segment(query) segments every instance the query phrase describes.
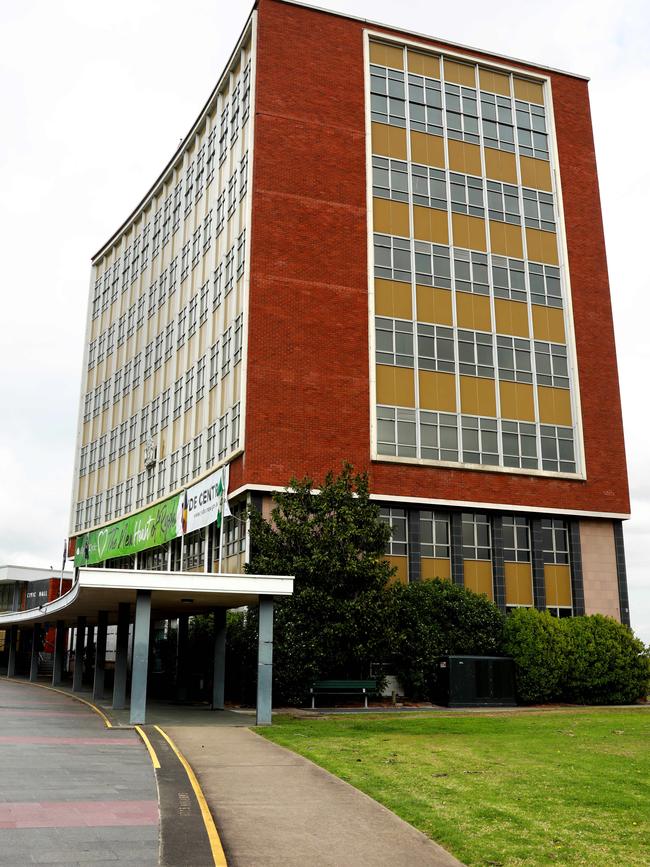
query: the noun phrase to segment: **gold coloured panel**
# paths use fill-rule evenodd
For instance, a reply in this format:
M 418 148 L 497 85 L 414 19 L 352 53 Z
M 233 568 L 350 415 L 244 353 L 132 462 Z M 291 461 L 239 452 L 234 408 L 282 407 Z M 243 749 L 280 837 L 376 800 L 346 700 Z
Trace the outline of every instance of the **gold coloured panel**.
M 397 571 L 390 581 L 406 584 L 408 583 L 408 559 L 406 556 L 390 555 L 386 555 L 385 558 Z
M 411 145 L 411 158 L 412 162 L 441 168 L 445 167 L 444 141 L 442 137 L 429 134 L 417 131 L 411 131 L 410 135 Z
M 381 43 L 370 42 L 370 63 L 400 69 L 404 69 L 404 64 L 403 49 Z
M 419 382 L 419 403 L 421 409 L 455 413 L 456 409 L 456 395 L 455 378 L 453 374 L 422 370 L 418 370 Z
M 548 191 L 552 191 L 552 186 L 550 164 L 548 161 L 525 156 L 521 156 L 520 160 L 521 178 L 522 186 L 532 188 Z
M 485 594 L 489 599 L 493 600 L 492 564 L 488 561 L 469 560 L 465 558 L 464 563 L 464 586 L 475 593 L 480 594 Z
M 473 144 L 455 140 L 448 140 L 449 166 L 450 170 L 463 173 L 477 176 L 481 176 L 482 172 L 480 152 L 479 146 Z
M 431 580 L 436 578 L 447 581 L 451 581 L 451 567 L 450 560 L 438 558 L 421 557 L 421 580 Z
M 516 185 L 518 182 L 517 178 L 516 161 L 514 154 L 486 147 L 484 152 L 485 156 L 486 176 L 492 179 L 497 180 Z
M 465 414 L 496 417 L 496 408 L 495 385 L 494 380 L 467 376 L 460 376 L 460 388 L 461 410 Z
M 450 290 L 426 286 L 416 285 L 417 307 L 417 320 L 423 322 L 441 324 L 451 326 L 453 322 L 452 305 L 452 294 Z
M 393 318 L 412 319 L 412 296 L 410 284 L 379 278 L 375 278 L 375 314 L 381 316 L 387 316 Z
M 544 386 L 538 386 L 538 401 L 541 424 L 548 424 L 570 426 L 572 425 L 572 418 L 570 394 L 570 390 Z
M 414 382 L 414 369 L 382 365 L 376 365 L 377 383 L 377 402 L 381 404 L 408 407 L 415 407 Z
M 464 64 L 457 63 L 446 59 L 444 66 L 444 73 L 445 81 L 476 88 L 475 73 L 475 67 Z
M 403 160 L 407 160 L 406 134 L 406 130 L 404 129 L 372 121 L 371 127 L 372 149 L 373 153 L 379 155 Z
M 529 337 L 528 307 L 525 302 L 520 302 L 503 299 L 495 299 L 495 307 L 496 329 L 497 333 L 516 336 L 525 337 Z
M 453 242 L 454 246 L 486 252 L 485 224 L 483 219 L 458 213 L 452 213 L 452 222 Z
M 564 313 L 562 309 L 558 308 L 547 307 L 539 305 L 532 305 L 533 325 L 534 339 L 560 343 L 566 343 L 564 321 Z
M 508 419 L 535 422 L 534 394 L 532 384 L 521 383 L 499 380 L 500 402 L 500 412 L 501 418 Z
M 415 205 L 413 207 L 414 229 L 414 235 L 416 239 L 429 241 L 433 243 L 446 245 L 449 243 L 448 228 L 448 217 L 446 211 Z
M 518 226 L 496 221 L 490 220 L 489 225 L 490 234 L 491 252 L 498 255 L 521 259 L 523 256 L 523 246 L 521 228 Z
M 490 306 L 490 302 L 488 297 L 471 293 L 461 292 L 456 292 L 456 299 L 457 323 L 459 328 L 463 328 L 487 332 L 492 331 Z
M 530 563 L 505 562 L 504 566 L 505 582 L 505 595 L 506 605 L 533 605 L 532 573 L 532 568 Z
M 479 77 L 480 89 L 501 95 L 510 96 L 510 83 L 509 76 L 504 74 L 482 68 L 479 68 Z
M 531 228 L 526 228 L 526 235 L 528 259 L 532 261 L 555 265 L 559 262 L 558 258 L 557 237 L 555 233 Z
M 515 78 L 514 85 L 515 98 L 518 99 L 544 105 L 544 90 L 542 84 L 528 80 Z
M 438 57 L 409 50 L 407 50 L 408 66 L 409 71 L 416 74 L 438 79 L 440 78 L 440 61 Z
M 387 234 L 403 237 L 410 237 L 410 232 L 409 213 L 408 204 L 401 202 L 396 202 L 388 199 L 378 198 L 373 198 L 373 226 L 375 231 Z
M 570 566 L 565 564 L 545 564 L 544 571 L 546 602 L 547 605 L 569 606 L 572 604 L 571 595 L 571 577 Z

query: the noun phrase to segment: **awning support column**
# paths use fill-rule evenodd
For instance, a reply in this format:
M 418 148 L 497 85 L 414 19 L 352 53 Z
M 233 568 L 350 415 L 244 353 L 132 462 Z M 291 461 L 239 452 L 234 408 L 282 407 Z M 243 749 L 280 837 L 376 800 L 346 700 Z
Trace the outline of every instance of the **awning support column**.
M 33 626 L 32 637 L 32 643 L 29 680 L 32 682 L 36 682 L 38 678 L 38 661 L 41 633 L 41 627 L 38 623 Z
M 17 627 L 13 625 L 9 627 L 8 641 L 9 639 L 8 655 L 7 678 L 15 677 L 16 659 L 17 635 Z
M 93 701 L 98 702 L 103 701 L 104 695 L 105 673 L 105 661 L 108 619 L 108 611 L 98 611 L 98 621 L 96 645 L 95 662 L 93 689 Z
M 225 688 L 225 670 L 226 636 L 227 608 L 215 608 L 213 612 L 214 620 L 214 655 L 213 678 L 212 710 L 224 710 Z
M 73 678 L 73 692 L 81 691 L 82 686 L 85 644 L 86 620 L 86 616 L 78 616 L 77 619 L 75 649 L 75 660 Z
M 151 604 L 151 591 L 143 590 L 138 590 L 136 600 L 134 635 L 134 643 L 130 711 L 130 723 L 133 725 L 145 723 L 149 645 Z
M 128 647 L 130 616 L 130 603 L 121 601 L 118 606 L 118 618 L 116 642 L 116 659 L 115 664 L 112 709 L 123 709 L 126 704 L 126 693 L 128 658 Z
M 259 596 L 258 662 L 257 700 L 256 715 L 257 725 L 270 725 L 272 721 L 272 670 L 273 648 L 273 617 L 274 601 L 272 596 Z
M 63 667 L 63 661 L 66 630 L 64 620 L 58 620 L 56 624 L 56 630 L 53 665 L 52 678 L 52 686 L 56 687 L 60 685 L 62 681 Z

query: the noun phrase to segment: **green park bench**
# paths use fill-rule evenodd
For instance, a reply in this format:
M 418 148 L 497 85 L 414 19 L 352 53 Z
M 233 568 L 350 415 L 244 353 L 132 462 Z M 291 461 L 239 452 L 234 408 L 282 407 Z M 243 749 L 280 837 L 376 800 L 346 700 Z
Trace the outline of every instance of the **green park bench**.
M 312 709 L 315 709 L 315 700 L 317 695 L 350 695 L 363 696 L 366 709 L 368 706 L 368 695 L 377 693 L 377 679 L 369 679 L 367 680 L 327 680 L 317 681 L 313 683 L 310 689 L 312 700 Z

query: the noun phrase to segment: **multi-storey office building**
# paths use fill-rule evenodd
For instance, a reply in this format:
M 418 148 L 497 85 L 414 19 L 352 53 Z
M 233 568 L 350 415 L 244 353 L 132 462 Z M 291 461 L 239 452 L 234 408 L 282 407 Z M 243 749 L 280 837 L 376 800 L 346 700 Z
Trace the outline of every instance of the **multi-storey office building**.
M 268 509 L 271 493 L 293 476 L 319 477 L 345 460 L 369 471 L 374 496 L 394 531 L 388 554 L 404 582 L 440 576 L 487 594 L 503 608 L 531 604 L 560 616 L 598 611 L 629 622 L 621 521 L 629 515 L 629 501 L 611 310 L 587 87 L 585 78 L 280 0 L 259 0 L 220 82 L 179 150 L 132 215 L 94 258 L 72 513 L 72 536 L 107 524 L 175 494 L 222 466 L 229 465 L 231 509 L 248 501 Z M 109 564 L 217 569 L 217 528 L 208 528 Z M 226 522 L 223 569 L 239 570 L 246 555 L 246 526 L 236 511 Z

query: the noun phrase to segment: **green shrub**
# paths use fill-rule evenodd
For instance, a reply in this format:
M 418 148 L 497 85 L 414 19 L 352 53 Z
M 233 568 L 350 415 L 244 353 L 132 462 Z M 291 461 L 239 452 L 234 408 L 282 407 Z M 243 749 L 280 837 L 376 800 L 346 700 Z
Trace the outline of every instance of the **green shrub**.
M 568 636 L 566 626 L 567 620 L 554 618 L 549 613 L 527 608 L 519 608 L 509 614 L 506 619 L 504 635 L 504 652 L 515 659 L 518 699 L 525 703 L 540 703 L 558 700 L 563 693 L 567 672 Z
M 437 657 L 449 654 L 476 654 L 493 655 L 501 652 L 504 618 L 495 605 L 487 599 L 450 582 L 436 579 L 417 583 L 392 585 L 387 591 L 390 626 L 389 640 L 396 673 L 407 695 L 414 700 L 434 699 Z
M 649 676 L 649 658 L 643 643 L 635 637 L 631 630 L 614 619 L 597 614 L 567 619 L 565 625 L 569 640 L 566 678 L 564 693 L 566 701 L 589 704 L 608 704 L 631 703 L 647 695 Z

